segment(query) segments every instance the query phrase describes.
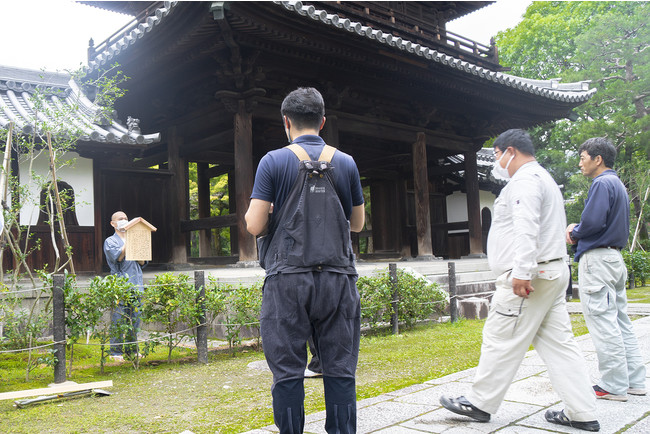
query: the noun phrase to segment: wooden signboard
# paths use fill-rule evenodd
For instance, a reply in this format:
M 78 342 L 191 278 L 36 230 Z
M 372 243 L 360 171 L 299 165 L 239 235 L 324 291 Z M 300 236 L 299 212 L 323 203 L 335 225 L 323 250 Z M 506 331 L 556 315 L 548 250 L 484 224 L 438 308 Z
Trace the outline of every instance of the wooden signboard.
M 150 261 L 152 258 L 151 232 L 156 231 L 156 228 L 141 217 L 137 217 L 129 221 L 130 222 L 125 226 L 126 232 L 126 260 L 141 261 Z

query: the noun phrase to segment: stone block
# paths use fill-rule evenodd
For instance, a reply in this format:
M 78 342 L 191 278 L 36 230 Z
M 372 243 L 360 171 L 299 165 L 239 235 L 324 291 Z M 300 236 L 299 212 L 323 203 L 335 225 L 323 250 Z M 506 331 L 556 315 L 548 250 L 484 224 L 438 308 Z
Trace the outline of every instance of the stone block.
M 458 299 L 458 311 L 459 315 L 467 319 L 483 319 L 487 318 L 489 309 L 489 300 L 485 298 L 475 297 L 466 298 Z

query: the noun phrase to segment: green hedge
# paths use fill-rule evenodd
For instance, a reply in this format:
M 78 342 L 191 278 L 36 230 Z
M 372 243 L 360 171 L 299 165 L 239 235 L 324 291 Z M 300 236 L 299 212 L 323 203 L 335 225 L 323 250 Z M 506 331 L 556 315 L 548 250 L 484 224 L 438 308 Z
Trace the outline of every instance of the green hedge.
M 361 309 L 362 319 L 366 321 L 371 328 L 375 328 L 383 324 L 392 322 L 393 309 L 392 305 L 393 295 L 396 289 L 398 296 L 398 321 L 409 327 L 413 326 L 417 321 L 429 318 L 435 314 L 442 315 L 448 303 L 447 293 L 441 290 L 438 285 L 401 269 L 397 269 L 397 283 L 394 289 L 388 271 L 383 271 L 372 276 L 362 277 L 358 279 L 357 285 L 361 299 Z
M 638 286 L 645 286 L 646 282 L 650 281 L 650 253 L 644 251 L 638 250 L 631 252 L 624 250 L 622 252 L 628 272 L 628 280 L 630 288 Z
M 195 337 L 195 327 L 201 323 L 201 303 L 206 308 L 207 325 L 220 325 L 224 327 L 225 333 L 231 347 L 241 343 L 241 332 L 246 331 L 259 339 L 259 322 L 262 300 L 262 283 L 236 286 L 221 284 L 215 279 L 209 277 L 205 289 L 205 298 L 201 300 L 189 275 L 183 274 L 163 273 L 147 284 L 139 299 L 126 279 L 113 276 L 95 277 L 85 289 L 80 287 L 73 276 L 68 275 L 65 282 L 67 341 L 69 349 L 73 349 L 80 339 L 87 332 L 99 340 L 102 348 L 100 364 L 102 371 L 108 355 L 109 338 L 119 332 L 124 333 L 131 325 L 127 317 L 116 326 L 107 321 L 101 321 L 102 313 L 114 311 L 121 300 L 133 300 L 134 305 L 139 309 L 143 323 L 157 322 L 162 325 L 164 333 L 150 333 L 151 340 L 141 344 L 133 362 L 136 369 L 141 358 L 146 357 L 160 344 L 165 344 L 169 361 L 173 350 L 184 336 Z M 357 283 L 361 300 L 362 320 L 374 328 L 391 322 L 393 294 L 396 288 L 398 295 L 398 322 L 408 327 L 414 326 L 416 321 L 443 314 L 448 303 L 448 295 L 437 286 L 423 278 L 398 269 L 396 287 L 391 284 L 388 270 L 370 277 L 360 277 Z M 50 313 L 50 309 L 44 309 L 41 315 L 29 315 L 16 308 L 20 299 L 16 297 L 0 299 L 0 311 L 4 311 L 5 339 L 0 346 L 7 348 L 25 348 L 34 342 L 43 329 Z M 50 297 L 51 276 L 46 275 L 43 280 L 46 296 Z

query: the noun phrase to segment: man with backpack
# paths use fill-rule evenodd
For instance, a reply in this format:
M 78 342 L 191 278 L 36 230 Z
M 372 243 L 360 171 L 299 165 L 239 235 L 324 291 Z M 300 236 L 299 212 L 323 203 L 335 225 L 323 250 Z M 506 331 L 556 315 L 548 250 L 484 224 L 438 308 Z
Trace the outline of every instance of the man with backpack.
M 297 88 L 284 99 L 281 109 L 282 120 L 290 145 L 267 153 L 260 162 L 256 174 L 250 205 L 245 217 L 248 231 L 258 237 L 259 261 L 266 271 L 260 326 L 266 360 L 273 374 L 272 392 L 274 420 L 281 433 L 302 433 L 304 426 L 304 374 L 307 361 L 307 340 L 312 336 L 322 365 L 326 410 L 326 432 L 356 433 L 356 399 L 355 378 L 360 336 L 360 303 L 356 284 L 357 276 L 349 231 L 360 232 L 364 224 L 364 201 L 358 170 L 352 157 L 327 145 L 318 135 L 325 122 L 323 97 L 315 88 Z

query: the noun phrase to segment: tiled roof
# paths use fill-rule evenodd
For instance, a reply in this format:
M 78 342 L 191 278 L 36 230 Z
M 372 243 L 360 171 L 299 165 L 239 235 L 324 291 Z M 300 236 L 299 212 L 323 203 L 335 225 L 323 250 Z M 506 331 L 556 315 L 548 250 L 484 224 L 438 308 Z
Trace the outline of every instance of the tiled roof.
M 56 73 L 18 68 L 0 66 L 0 129 L 8 129 L 9 122 L 14 122 L 15 128 L 25 134 L 34 134 L 35 124 L 55 124 L 61 122 L 60 113 L 66 113 L 65 120 L 71 130 L 78 131 L 80 141 L 132 144 L 147 144 L 160 141 L 160 133 L 143 135 L 135 122 L 128 128 L 114 119 L 108 119 L 102 115 L 102 109 L 90 101 L 68 73 Z M 44 98 L 33 98 L 38 91 Z M 44 107 L 37 107 L 41 100 Z
M 426 46 L 398 37 L 383 32 L 339 16 L 335 14 L 329 14 L 324 10 L 320 10 L 311 5 L 305 6 L 299 1 L 273 1 L 278 5 L 297 14 L 339 29 L 376 41 L 380 44 L 395 48 L 478 77 L 487 81 L 491 81 L 529 93 L 564 102 L 580 103 L 586 101 L 595 93 L 596 89 L 589 89 L 589 81 L 583 81 L 574 83 L 560 84 L 559 79 L 545 80 L 533 80 L 493 71 L 453 57 Z
M 352 33 L 375 41 L 380 44 L 395 48 L 477 77 L 484 80 L 493 82 L 522 91 L 554 100 L 572 103 L 581 103 L 586 101 L 595 93 L 597 89 L 589 89 L 589 81 L 562 84 L 559 79 L 543 80 L 532 80 L 490 70 L 439 52 L 434 49 L 361 24 L 335 14 L 331 14 L 324 10 L 317 9 L 312 5 L 304 5 L 299 1 L 273 1 L 276 5 L 311 20 L 318 21 L 342 31 Z M 141 38 L 155 26 L 160 24 L 170 13 L 178 2 L 164 2 L 164 6 L 155 10 L 151 15 L 124 36 L 110 45 L 93 59 L 88 65 L 86 71 L 91 72 L 109 63 L 116 55 L 125 50 L 137 40 Z
M 85 69 L 86 73 L 94 71 L 105 65 L 109 64 L 116 55 L 126 50 L 139 39 L 143 37 L 155 27 L 160 24 L 164 18 L 168 16 L 173 9 L 178 3 L 178 1 L 165 1 L 162 7 L 155 9 L 153 13 L 129 30 L 120 38 L 105 47 L 93 60 L 89 60 L 88 65 Z

